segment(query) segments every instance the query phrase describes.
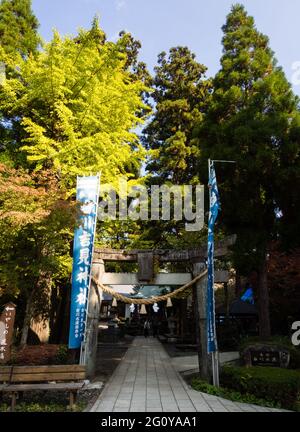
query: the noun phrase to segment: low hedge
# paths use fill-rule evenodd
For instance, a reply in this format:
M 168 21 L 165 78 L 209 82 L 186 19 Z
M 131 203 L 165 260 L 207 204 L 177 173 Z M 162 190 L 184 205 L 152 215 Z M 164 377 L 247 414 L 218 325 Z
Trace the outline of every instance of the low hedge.
M 47 403 L 49 404 L 41 403 L 29 403 L 22 402 L 16 404 L 15 409 L 16 412 L 72 412 L 79 412 L 83 411 L 86 405 L 81 402 L 75 405 L 72 410 L 66 405 L 55 403 Z M 10 412 L 11 408 L 10 403 L 0 403 L 0 412 Z
M 9 364 L 26 366 L 33 365 L 54 365 L 74 363 L 70 357 L 69 352 L 67 345 L 49 344 L 41 344 L 39 345 L 26 345 L 20 348 L 13 347 L 12 354 Z
M 251 394 L 258 398 L 260 398 L 278 403 L 284 408 L 300 411 L 300 370 L 294 370 L 271 367 L 238 367 L 224 366 L 221 372 L 221 384 L 225 387 L 239 392 Z
M 219 387 L 214 386 L 202 380 L 198 377 L 193 377 L 191 381 L 191 385 L 193 389 L 202 392 L 212 395 L 221 397 L 232 401 L 245 403 L 250 404 L 254 404 L 266 407 L 277 408 L 281 408 L 280 404 L 273 401 L 263 399 L 247 393 L 241 393 L 227 388 Z

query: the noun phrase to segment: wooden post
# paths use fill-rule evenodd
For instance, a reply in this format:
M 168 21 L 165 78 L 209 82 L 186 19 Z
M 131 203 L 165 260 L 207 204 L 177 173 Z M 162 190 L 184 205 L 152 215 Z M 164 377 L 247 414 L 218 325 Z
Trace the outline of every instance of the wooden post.
M 198 341 L 198 351 L 199 367 L 199 371 L 201 378 L 208 381 L 210 379 L 209 364 L 209 358 L 207 350 L 207 326 L 206 303 L 206 296 L 207 280 L 207 276 L 205 276 L 195 284 L 194 289 L 195 298 L 196 304 L 196 332 Z M 200 273 L 204 270 L 204 263 L 193 263 L 193 277 L 197 276 Z
M 267 277 L 267 259 L 266 254 L 259 266 L 258 277 L 258 301 L 259 323 L 259 335 L 261 339 L 265 339 L 271 337 L 270 313 L 268 284 Z
M 17 392 L 12 392 L 11 395 L 11 412 L 14 412 L 15 410 L 17 396 Z
M 70 405 L 70 410 L 73 410 L 76 404 L 77 396 L 77 390 L 75 391 L 70 391 L 70 403 L 69 407 Z

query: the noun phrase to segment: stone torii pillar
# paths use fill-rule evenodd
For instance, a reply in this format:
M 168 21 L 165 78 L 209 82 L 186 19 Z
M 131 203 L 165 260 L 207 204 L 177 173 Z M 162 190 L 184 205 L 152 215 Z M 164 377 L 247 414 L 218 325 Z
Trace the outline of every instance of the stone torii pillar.
M 202 379 L 208 381 L 210 378 L 210 368 L 209 355 L 207 351 L 207 319 L 206 302 L 207 296 L 206 292 L 207 284 L 207 275 L 197 281 L 193 288 L 194 292 L 195 302 L 196 327 L 197 347 L 198 351 L 199 371 L 200 375 Z M 193 264 L 193 277 L 195 277 L 206 269 L 204 263 L 197 262 Z
M 91 283 L 89 296 L 88 315 L 87 320 L 85 354 L 87 375 L 90 379 L 95 375 L 96 367 L 97 350 L 98 340 L 98 331 L 100 312 L 102 297 L 102 291 L 98 289 L 93 281 Z M 92 276 L 100 283 L 104 272 L 104 260 L 95 258 L 93 261 L 92 270 Z

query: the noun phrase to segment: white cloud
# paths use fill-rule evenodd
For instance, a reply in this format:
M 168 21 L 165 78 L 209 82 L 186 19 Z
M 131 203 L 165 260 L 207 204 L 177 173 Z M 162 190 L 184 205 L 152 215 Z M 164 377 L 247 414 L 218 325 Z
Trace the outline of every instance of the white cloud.
M 115 0 L 115 7 L 117 11 L 119 11 L 124 8 L 125 8 L 126 4 L 126 1 L 124 0 Z

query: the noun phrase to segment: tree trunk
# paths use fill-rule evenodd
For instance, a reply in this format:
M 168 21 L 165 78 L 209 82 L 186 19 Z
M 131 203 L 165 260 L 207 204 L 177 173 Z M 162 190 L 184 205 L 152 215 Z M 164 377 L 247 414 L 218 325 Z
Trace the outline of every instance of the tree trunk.
M 43 272 L 41 271 L 36 283 L 34 287 L 27 300 L 24 320 L 21 335 L 20 345 L 23 346 L 27 344 L 28 335 L 30 327 L 33 326 L 33 331 L 40 331 L 43 337 L 45 327 L 47 326 L 43 325 L 44 318 L 43 318 L 45 310 L 48 312 L 49 311 L 51 291 L 51 277 L 50 273 Z M 36 316 L 36 308 L 41 312 L 40 316 Z M 35 303 L 38 298 L 40 302 L 38 306 Z M 40 338 L 40 333 L 36 335 Z M 49 331 L 47 331 L 47 335 L 49 336 Z M 34 319 L 32 322 L 33 316 L 34 314 Z
M 56 286 L 53 286 L 51 290 L 50 301 L 49 325 L 50 334 L 49 339 L 49 343 L 53 344 L 58 343 L 57 339 L 58 325 L 58 321 L 59 313 L 61 302 L 61 298 L 58 298 L 58 290 Z
M 258 271 L 258 297 L 259 319 L 259 335 L 261 339 L 267 338 L 271 336 L 270 318 L 269 303 L 269 295 L 267 279 L 267 261 L 265 256 L 262 262 Z
M 241 284 L 241 276 L 239 271 L 237 268 L 236 272 L 235 283 L 235 293 L 236 297 L 240 297 L 242 289 Z
M 62 315 L 59 319 L 61 320 L 61 328 L 59 338 L 59 343 L 66 344 L 68 344 L 69 331 L 70 323 L 70 314 L 71 292 L 71 284 L 67 284 L 66 293 L 67 294 L 63 293 L 62 299 L 63 297 Z
M 47 343 L 49 342 L 50 329 L 49 326 L 49 315 L 51 310 L 51 306 L 52 278 L 50 272 L 41 270 L 38 279 L 34 292 L 35 292 L 33 308 L 33 312 L 34 317 L 31 322 L 31 328 L 36 334 L 40 341 L 40 342 Z
M 224 296 L 225 304 L 226 318 L 228 321 L 229 317 L 229 311 L 230 307 L 229 300 L 228 283 L 226 281 L 224 284 Z
M 31 292 L 27 300 L 25 314 L 22 330 L 21 335 L 20 345 L 23 346 L 27 344 L 28 335 L 31 321 L 32 315 L 32 308 L 33 292 Z

